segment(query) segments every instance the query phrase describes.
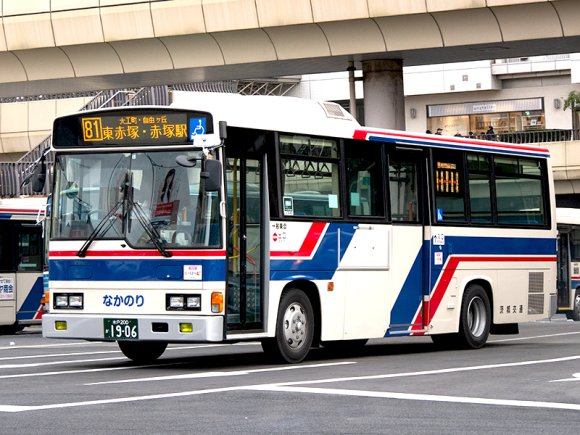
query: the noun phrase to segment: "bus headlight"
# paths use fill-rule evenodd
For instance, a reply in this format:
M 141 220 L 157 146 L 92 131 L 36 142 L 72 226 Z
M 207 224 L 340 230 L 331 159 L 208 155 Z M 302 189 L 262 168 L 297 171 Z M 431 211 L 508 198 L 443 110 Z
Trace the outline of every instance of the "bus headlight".
M 201 296 L 199 295 L 194 295 L 192 296 L 188 296 L 186 305 L 188 309 L 201 309 Z
M 83 296 L 81 295 L 70 295 L 69 298 L 69 307 L 74 308 L 82 308 L 83 304 Z
M 201 295 L 197 294 L 168 294 L 166 297 L 166 309 L 172 311 L 176 310 L 193 311 L 201 311 Z
M 184 297 L 181 295 L 171 295 L 170 294 L 169 299 L 168 309 L 174 309 L 172 310 L 179 309 L 183 309 L 184 305 Z
M 55 293 L 53 298 L 54 302 L 54 309 L 83 309 L 83 294 L 79 293 Z

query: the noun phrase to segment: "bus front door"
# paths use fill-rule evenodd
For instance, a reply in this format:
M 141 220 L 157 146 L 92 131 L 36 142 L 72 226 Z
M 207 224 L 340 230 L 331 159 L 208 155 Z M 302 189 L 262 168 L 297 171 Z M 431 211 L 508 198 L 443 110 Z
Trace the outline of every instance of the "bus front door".
M 558 239 L 558 246 L 557 261 L 558 265 L 557 272 L 557 302 L 558 308 L 568 308 L 570 305 L 570 244 L 570 232 L 560 229 Z
M 421 331 L 429 322 L 429 316 L 428 287 L 425 282 L 425 262 L 424 244 L 425 232 L 424 221 L 427 215 L 424 204 L 426 203 L 426 157 L 423 150 L 405 149 L 396 149 L 389 152 L 389 183 L 392 226 L 391 247 L 391 279 L 389 288 L 392 293 L 393 304 L 390 315 L 390 324 L 386 335 L 406 334 L 412 331 Z
M 263 218 L 265 206 L 263 202 L 265 185 L 262 181 L 264 174 L 262 167 L 262 161 L 258 158 L 250 158 L 243 155 L 239 157 L 228 157 L 227 162 L 226 176 L 227 180 L 227 219 L 228 223 L 227 238 L 227 288 L 226 292 L 227 312 L 227 326 L 228 332 L 255 330 L 263 329 L 263 297 L 264 275 L 262 270 L 263 258 Z

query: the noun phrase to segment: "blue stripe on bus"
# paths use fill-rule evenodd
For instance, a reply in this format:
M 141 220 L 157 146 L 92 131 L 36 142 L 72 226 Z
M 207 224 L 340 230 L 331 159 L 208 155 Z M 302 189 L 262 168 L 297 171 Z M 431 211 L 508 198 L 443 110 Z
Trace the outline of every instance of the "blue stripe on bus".
M 495 256 L 502 255 L 525 256 L 556 255 L 556 244 L 554 239 L 485 237 L 445 236 L 445 246 L 432 246 L 431 255 L 440 249 L 444 254 L 443 263 L 447 260 L 448 255 L 476 255 Z M 430 295 L 443 270 L 443 266 L 436 266 L 432 264 L 434 258 L 427 258 L 423 263 L 422 254 L 429 253 L 430 241 L 425 241 L 412 266 L 391 312 L 391 325 L 410 325 L 414 320 L 417 311 L 422 301 L 423 294 L 426 294 L 425 286 L 431 286 L 428 290 Z M 429 284 L 423 284 L 421 271 L 424 265 L 430 269 L 431 275 Z M 428 268 L 424 273 L 430 272 Z
M 338 268 L 339 258 L 342 259 L 351 242 L 355 232 L 354 228 L 356 224 L 351 223 L 349 224 L 330 224 L 312 259 L 289 259 L 279 260 L 275 258 L 271 258 L 270 269 L 270 279 L 276 281 L 304 279 L 317 280 L 330 280 Z M 340 254 L 337 252 L 340 244 Z M 340 233 L 340 243 L 338 239 Z
M 43 295 L 44 291 L 43 284 L 43 277 L 38 277 L 35 281 L 32 288 L 25 299 L 22 305 L 18 309 L 16 316 L 16 321 L 27 320 L 33 320 L 41 304 L 41 299 Z M 19 292 L 23 290 L 20 288 Z
M 412 323 L 423 296 L 423 276 L 421 272 L 423 267 L 422 255 L 428 242 L 425 243 L 416 257 L 393 307 L 391 311 L 391 325 L 408 325 Z M 390 335 L 388 330 L 385 336 Z
M 219 260 L 215 259 L 207 260 L 165 259 L 52 259 L 49 261 L 50 281 L 183 281 L 184 266 L 196 265 L 202 267 L 202 281 L 224 281 L 226 276 L 226 259 Z

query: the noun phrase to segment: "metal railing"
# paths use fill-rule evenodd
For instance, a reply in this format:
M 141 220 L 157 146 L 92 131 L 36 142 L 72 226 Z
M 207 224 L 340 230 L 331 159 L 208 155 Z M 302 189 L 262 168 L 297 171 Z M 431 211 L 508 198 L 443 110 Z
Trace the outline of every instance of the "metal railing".
M 549 142 L 558 142 L 576 140 L 580 140 L 580 129 L 552 129 L 550 130 L 534 130 L 510 132 L 504 132 L 493 134 L 477 134 L 470 136 L 472 138 L 520 144 L 542 143 Z
M 0 162 L 0 197 L 14 197 L 22 195 L 48 195 L 50 191 L 52 180 L 54 157 L 49 151 L 52 137 L 50 135 L 32 150 L 15 162 Z M 84 111 L 106 108 L 146 105 L 169 105 L 169 90 L 167 86 L 152 86 L 134 89 L 108 90 L 98 92 L 90 102 L 79 110 Z M 42 192 L 34 192 L 30 183 L 23 186 L 23 182 L 29 178 L 38 166 L 37 164 L 44 154 L 47 171 L 46 183 Z

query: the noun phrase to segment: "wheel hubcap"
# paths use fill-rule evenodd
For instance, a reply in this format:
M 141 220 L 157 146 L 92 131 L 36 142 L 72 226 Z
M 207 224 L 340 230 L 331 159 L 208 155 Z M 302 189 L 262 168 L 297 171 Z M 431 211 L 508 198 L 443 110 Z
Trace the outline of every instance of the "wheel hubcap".
M 299 303 L 294 303 L 289 306 L 284 315 L 284 338 L 290 348 L 297 349 L 303 345 L 308 325 L 304 309 Z
M 478 337 L 482 335 L 485 329 L 486 325 L 486 314 L 485 305 L 482 299 L 478 297 L 474 297 L 470 302 L 468 308 L 467 315 L 468 327 L 473 336 Z

